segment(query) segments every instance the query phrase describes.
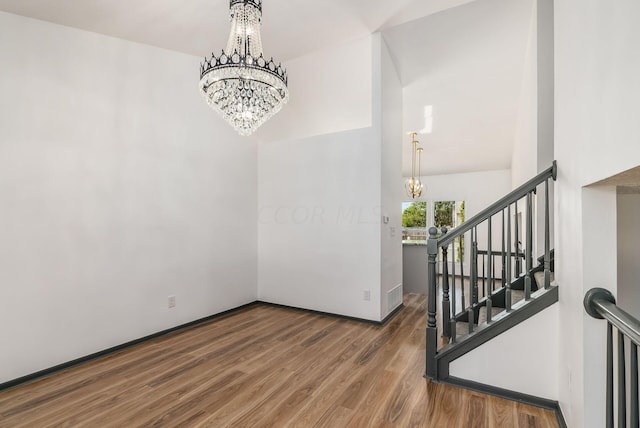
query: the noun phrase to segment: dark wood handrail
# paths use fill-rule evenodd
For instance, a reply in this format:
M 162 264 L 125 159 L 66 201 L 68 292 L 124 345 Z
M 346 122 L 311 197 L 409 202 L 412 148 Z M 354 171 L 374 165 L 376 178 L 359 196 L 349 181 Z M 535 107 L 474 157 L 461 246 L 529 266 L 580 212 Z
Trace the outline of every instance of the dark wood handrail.
M 599 319 L 605 319 L 620 331 L 632 340 L 635 344 L 640 346 L 640 321 L 617 306 L 612 295 L 608 290 L 600 288 L 593 288 L 585 295 L 584 302 L 585 309 L 590 316 Z
M 631 427 L 640 427 L 640 422 L 638 372 L 638 346 L 640 346 L 640 321 L 618 307 L 614 297 L 610 291 L 602 288 L 593 288 L 586 293 L 583 303 L 586 311 L 591 317 L 607 320 L 606 379 L 605 422 L 606 428 L 615 428 L 615 413 L 618 417 L 617 427 L 627 427 L 627 414 Z M 628 358 L 625 349 L 625 338 L 630 339 L 630 348 Z M 627 378 L 630 382 L 629 392 L 630 398 L 627 403 L 627 390 L 626 386 Z M 614 344 L 614 326 L 617 331 L 617 340 Z M 617 382 L 617 394 L 613 391 Z M 617 364 L 613 356 L 617 353 Z M 617 413 L 615 409 L 617 403 Z M 613 349 L 617 348 L 617 352 Z
M 552 166 L 548 168 L 536 176 L 491 205 L 462 224 L 451 230 L 445 235 L 438 239 L 438 247 L 444 247 L 450 244 L 454 239 L 470 230 L 504 209 L 511 204 L 519 200 L 535 189 L 540 184 L 551 178 L 556 181 L 557 173 L 557 168 L 556 161 L 553 161 Z

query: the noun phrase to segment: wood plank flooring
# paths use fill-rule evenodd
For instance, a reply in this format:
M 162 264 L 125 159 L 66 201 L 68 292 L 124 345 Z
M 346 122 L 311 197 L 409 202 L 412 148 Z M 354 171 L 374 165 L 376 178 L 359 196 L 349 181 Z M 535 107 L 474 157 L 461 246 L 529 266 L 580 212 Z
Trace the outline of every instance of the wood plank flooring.
M 426 296 L 410 294 L 404 297 L 405 308 L 383 328 L 294 310 L 258 305 L 179 333 L 161 338 L 20 387 L 0 393 L 0 427 L 222 427 L 558 427 L 553 412 L 425 380 L 422 376 L 424 371 Z

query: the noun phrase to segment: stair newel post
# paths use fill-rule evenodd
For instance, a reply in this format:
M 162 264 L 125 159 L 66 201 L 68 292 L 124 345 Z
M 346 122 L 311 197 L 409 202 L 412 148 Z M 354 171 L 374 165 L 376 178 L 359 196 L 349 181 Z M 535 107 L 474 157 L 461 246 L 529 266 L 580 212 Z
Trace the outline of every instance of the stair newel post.
M 545 242 L 544 267 L 544 288 L 549 290 L 550 286 L 550 220 L 549 193 L 549 178 L 545 182 L 545 234 L 544 238 Z
M 426 366 L 425 377 L 435 379 L 437 374 L 436 366 L 437 338 L 437 324 L 436 319 L 437 301 L 436 266 L 437 263 L 438 247 L 436 235 L 438 229 L 432 226 L 429 230 L 429 237 L 427 241 L 428 267 L 428 298 L 427 317 L 426 340 Z
M 511 289 L 511 282 L 512 278 L 511 273 L 512 256 L 511 249 L 511 205 L 509 205 L 507 209 L 507 232 L 506 243 L 507 241 L 506 258 L 507 261 L 506 266 L 506 280 L 505 303 L 505 308 L 507 312 L 511 311 L 511 306 L 512 302 L 511 297 L 512 290 Z
M 478 289 L 478 256 L 477 233 L 477 229 L 475 226 L 472 230 L 472 256 L 471 260 L 472 268 L 471 289 L 472 297 L 472 304 L 477 304 L 479 300 Z
M 522 273 L 521 268 L 520 249 L 519 232 L 519 228 L 518 205 L 518 201 L 515 201 L 515 217 L 514 222 L 515 256 L 515 275 L 518 279 Z
M 447 245 L 441 248 L 442 258 L 442 278 L 443 290 L 442 309 L 443 337 L 450 338 L 451 334 L 450 329 L 450 322 L 451 312 L 450 314 L 451 304 L 449 294 L 450 289 L 449 282 L 448 253 Z M 442 238 L 446 235 L 448 231 L 447 227 L 442 227 Z
M 491 323 L 492 296 L 493 290 L 493 280 L 492 269 L 493 257 L 491 256 L 492 252 L 492 218 L 490 215 L 487 221 L 488 221 L 487 249 L 488 257 L 488 268 L 487 270 L 489 275 L 488 282 L 488 294 L 486 294 L 487 299 L 486 303 L 487 315 L 487 323 Z
M 533 237 L 532 228 L 532 193 L 528 192 L 526 198 L 526 236 L 525 259 L 526 264 L 525 281 L 525 300 L 530 300 L 531 296 L 532 278 L 531 279 L 532 261 L 532 235 Z
M 502 283 L 502 287 L 506 287 L 505 263 L 506 265 L 505 248 L 505 213 L 504 208 L 501 213 L 502 215 L 502 225 L 501 244 L 502 248 L 501 255 L 501 271 Z

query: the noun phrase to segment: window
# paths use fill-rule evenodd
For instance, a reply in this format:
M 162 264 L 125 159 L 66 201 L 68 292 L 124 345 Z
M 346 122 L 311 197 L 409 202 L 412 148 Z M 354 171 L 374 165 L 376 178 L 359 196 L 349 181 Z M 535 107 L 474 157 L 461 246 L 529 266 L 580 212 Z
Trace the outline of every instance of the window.
M 434 226 L 440 229 L 445 226 L 450 230 L 465 222 L 465 201 L 436 201 L 434 204 Z M 451 251 L 455 251 L 455 261 L 460 262 L 464 256 L 464 236 L 462 235 L 455 240 L 449 248 L 449 255 Z
M 403 234 L 402 239 L 403 243 L 418 244 L 425 244 L 427 239 L 427 232 L 426 228 L 427 220 L 427 202 L 404 202 L 402 205 L 402 228 Z

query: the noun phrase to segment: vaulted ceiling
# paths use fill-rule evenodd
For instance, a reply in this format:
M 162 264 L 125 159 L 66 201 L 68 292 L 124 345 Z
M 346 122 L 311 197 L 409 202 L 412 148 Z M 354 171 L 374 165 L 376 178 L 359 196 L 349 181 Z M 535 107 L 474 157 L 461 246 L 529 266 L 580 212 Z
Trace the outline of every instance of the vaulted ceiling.
M 125 39 L 200 56 L 210 55 L 212 47 L 225 46 L 229 27 L 229 0 L 0 0 L 0 10 Z M 280 60 L 293 58 L 308 52 L 363 36 L 384 28 L 392 26 L 472 1 L 464 0 L 263 0 L 263 25 L 262 34 L 266 52 Z
M 419 136 L 425 147 L 425 174 L 435 174 L 509 168 L 525 71 L 527 40 L 531 36 L 532 0 L 263 0 L 263 19 L 262 38 L 266 54 L 282 62 L 310 52 L 362 37 L 376 31 L 382 31 L 404 86 L 404 133 L 425 128 L 425 108 L 431 110 L 432 132 Z M 28 0 L 0 0 L 0 10 L 115 37 L 199 56 L 204 56 L 226 45 L 229 26 L 229 0 Z M 410 171 L 409 136 L 403 140 L 405 175 Z
M 417 137 L 424 148 L 423 173 L 430 175 L 510 168 L 518 123 L 536 119 L 530 115 L 535 114 L 536 67 L 535 52 L 527 51 L 536 47 L 535 40 L 530 44 L 530 38 L 535 36 L 535 2 L 528 0 L 479 0 L 453 8 L 390 28 L 383 32 L 404 88 L 404 135 L 412 131 L 425 131 Z M 411 155 L 410 139 L 406 135 L 403 150 L 405 176 L 410 175 Z

